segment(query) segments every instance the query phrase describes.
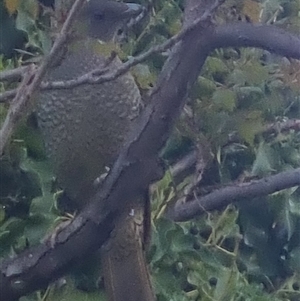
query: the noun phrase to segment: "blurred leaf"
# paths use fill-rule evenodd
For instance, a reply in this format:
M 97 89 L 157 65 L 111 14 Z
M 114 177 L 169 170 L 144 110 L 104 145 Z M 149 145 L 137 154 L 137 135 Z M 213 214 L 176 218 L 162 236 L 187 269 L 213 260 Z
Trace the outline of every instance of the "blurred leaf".
M 245 86 L 246 84 L 246 75 L 244 70 L 239 69 L 235 68 L 230 75 L 229 75 L 227 80 L 229 84 L 233 84 L 237 86 Z
M 257 134 L 262 131 L 263 127 L 263 121 L 261 116 L 261 112 L 257 111 L 251 111 L 246 115 L 242 114 L 241 117 L 245 117 L 239 120 L 238 127 L 237 129 L 241 138 L 252 146 L 254 145 L 254 140 Z
M 260 177 L 265 175 L 270 174 L 270 172 L 274 171 L 272 162 L 274 158 L 272 158 L 274 154 L 274 153 L 268 145 L 261 142 L 257 151 L 256 158 L 252 168 L 252 174 L 255 175 L 260 176 Z
M 201 96 L 202 97 L 211 97 L 212 93 L 216 90 L 216 84 L 214 81 L 201 76 L 199 76 L 197 81 L 190 93 L 191 94 L 195 96 L 193 98 L 199 97 L 200 94 Z
M 42 241 L 43 238 L 45 237 L 54 230 L 53 226 L 54 222 L 57 218 L 57 216 L 46 211 L 44 214 L 42 212 L 36 213 L 31 215 L 26 222 L 26 227 L 25 225 L 24 233 L 26 236 L 31 245 L 35 245 Z M 39 200 L 42 201 L 41 197 Z
M 42 300 L 49 301 L 53 301 L 57 300 L 64 301 L 103 301 L 107 300 L 103 292 L 100 292 L 100 290 L 91 292 L 85 292 L 76 288 L 73 282 L 68 278 L 67 277 L 66 282 L 66 283 L 60 286 L 59 283 L 54 284 L 49 287 L 48 288 L 42 298 Z
M 256 61 L 250 61 L 245 64 L 241 66 L 241 70 L 243 73 L 247 85 L 257 85 L 264 84 L 264 82 L 268 79 L 269 75 L 268 70 L 266 67 L 262 66 L 260 62 Z
M 206 61 L 204 67 L 203 65 L 203 70 L 207 76 L 211 77 L 218 81 L 222 81 L 224 78 L 229 72 L 229 70 L 225 63 L 219 58 L 215 57 L 208 57 Z
M 289 260 L 288 258 L 289 265 L 295 272 L 300 273 L 300 246 L 299 246 L 295 248 L 289 253 Z
M 19 5 L 19 1 L 21 0 L 4 0 L 5 4 L 6 7 L 9 13 L 12 14 L 16 11 Z
M 260 101 L 264 98 L 264 94 L 263 90 L 259 87 L 250 86 L 246 86 L 244 87 L 235 87 L 235 89 L 234 89 L 237 94 L 240 106 L 243 107 L 249 107 L 256 103 Z
M 140 88 L 144 89 L 148 89 L 153 86 L 156 80 L 156 74 L 155 76 L 154 72 L 151 72 L 149 66 L 145 64 L 138 64 L 132 69 L 132 73 L 134 76 L 139 85 Z
M 282 60 L 281 63 L 281 71 L 283 72 L 282 77 L 282 79 L 286 85 L 290 86 L 295 92 L 299 92 L 300 90 L 300 73 L 299 71 L 300 65 L 299 61 L 295 60 L 296 61 L 293 60 L 292 62 L 287 60 Z
M 224 110 L 228 112 L 232 112 L 235 108 L 236 104 L 236 97 L 234 92 L 230 90 L 224 89 L 220 89 L 216 91 L 213 94 L 212 98 L 215 105 L 219 108 Z
M 162 9 L 160 10 L 156 16 L 157 21 L 161 21 L 168 30 L 170 34 L 175 35 L 173 34 L 177 34 L 181 27 L 180 16 L 181 11 L 177 5 L 176 6 L 175 1 L 169 1 L 164 4 L 164 5 Z
M 299 218 L 300 218 L 300 207 L 299 196 L 296 194 L 292 194 L 290 197 L 288 203 L 289 201 L 289 208 L 291 213 L 295 215 Z
M 237 282 L 238 284 L 238 279 L 239 275 L 238 275 L 237 271 L 232 270 L 228 269 L 220 269 L 220 271 L 215 291 L 214 292 L 214 299 L 217 300 L 224 301 L 228 301 L 232 300 L 232 294 L 234 291 L 236 284 Z
M 252 0 L 245 0 L 244 3 L 242 11 L 245 15 L 249 16 L 251 21 L 255 23 L 258 23 L 260 20 L 260 12 L 261 10 L 260 3 L 257 2 Z
M 114 52 L 118 54 L 122 59 L 123 54 L 118 44 L 112 42 L 104 43 L 100 41 L 93 47 L 95 48 L 95 52 L 103 55 L 108 57 Z M 76 47 L 75 45 L 74 47 Z M 75 48 L 74 50 L 76 50 Z
M 19 252 L 20 251 L 26 247 L 23 235 L 24 226 L 26 222 L 18 218 L 11 218 L 6 221 L 0 226 L 0 252 L 1 256 L 7 256 L 11 250 L 13 248 L 17 248 Z
M 287 163 L 294 167 L 298 167 L 300 164 L 300 153 L 299 149 L 296 149 L 295 146 L 290 145 L 286 145 L 282 147 L 282 150 L 281 155 L 283 159 Z
M 49 54 L 50 51 L 52 46 L 52 41 L 49 34 L 44 31 L 37 29 L 38 40 L 40 41 L 42 49 L 44 54 Z

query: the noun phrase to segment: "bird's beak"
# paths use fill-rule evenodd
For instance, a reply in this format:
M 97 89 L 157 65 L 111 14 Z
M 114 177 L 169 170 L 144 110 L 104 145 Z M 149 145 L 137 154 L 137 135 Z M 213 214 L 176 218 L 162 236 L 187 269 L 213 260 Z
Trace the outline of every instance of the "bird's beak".
M 128 20 L 127 23 L 127 27 L 131 27 L 135 24 L 139 23 L 140 20 L 144 17 L 146 13 L 146 9 L 145 7 L 135 3 L 126 3 L 127 9 L 123 14 L 124 18 Z
M 137 16 L 144 11 L 144 7 L 138 4 L 134 3 L 126 3 L 127 8 L 129 8 L 123 13 L 127 15 L 128 15 L 129 18 L 132 14 L 132 18 L 133 17 Z

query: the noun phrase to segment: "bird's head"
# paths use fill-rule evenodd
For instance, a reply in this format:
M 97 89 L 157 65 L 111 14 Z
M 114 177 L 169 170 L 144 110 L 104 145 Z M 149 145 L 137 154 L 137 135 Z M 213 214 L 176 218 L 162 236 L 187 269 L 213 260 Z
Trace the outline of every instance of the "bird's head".
M 143 6 L 133 3 L 128 3 L 118 2 L 111 0 L 89 0 L 84 6 L 79 14 L 78 19 L 76 23 L 76 31 L 78 30 L 80 33 L 88 36 L 92 38 L 99 39 L 105 42 L 111 41 L 115 41 L 118 35 L 123 31 L 127 24 L 131 19 L 135 18 L 140 15 L 143 11 Z

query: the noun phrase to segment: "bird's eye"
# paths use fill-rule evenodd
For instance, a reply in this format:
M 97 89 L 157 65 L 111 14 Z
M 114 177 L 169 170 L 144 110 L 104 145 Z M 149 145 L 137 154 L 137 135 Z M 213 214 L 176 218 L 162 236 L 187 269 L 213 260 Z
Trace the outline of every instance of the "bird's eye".
M 95 20 L 100 21 L 104 19 L 104 14 L 102 13 L 96 13 L 95 11 L 94 15 L 93 15 Z

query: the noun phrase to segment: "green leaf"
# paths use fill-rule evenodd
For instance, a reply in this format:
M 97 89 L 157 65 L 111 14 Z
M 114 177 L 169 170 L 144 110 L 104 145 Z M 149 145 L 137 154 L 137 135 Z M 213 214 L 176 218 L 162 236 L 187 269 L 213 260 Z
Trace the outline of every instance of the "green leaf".
M 300 245 L 289 252 L 289 257 L 288 262 L 291 269 L 298 273 L 300 273 Z
M 208 97 L 210 98 L 217 87 L 215 81 L 214 81 L 202 76 L 199 76 L 197 81 L 194 85 L 189 93 L 191 98 L 195 99 L 199 98 L 200 95 L 201 97 L 202 98 Z
M 252 174 L 258 176 L 262 177 L 263 176 L 269 174 L 273 171 L 274 171 L 272 162 L 274 159 L 274 152 L 268 145 L 264 143 L 260 143 L 252 169 Z
M 228 112 L 233 112 L 236 106 L 236 97 L 235 93 L 231 90 L 227 89 L 219 89 L 213 93 L 212 99 L 217 108 L 221 109 Z
M 18 248 L 16 249 L 21 250 L 26 247 L 26 243 L 24 239 L 23 233 L 25 224 L 24 220 L 17 218 L 10 218 L 2 224 L 0 228 L 0 252 L 1 256 L 8 255 L 12 248 Z
M 252 106 L 257 103 L 263 100 L 265 96 L 264 93 L 264 91 L 259 87 L 245 86 L 243 87 L 235 87 L 234 90 L 236 92 L 238 100 L 239 105 L 243 108 L 247 108 Z
M 254 146 L 254 142 L 256 135 L 262 131 L 263 127 L 263 120 L 261 116 L 261 112 L 255 111 L 250 111 L 246 116 L 242 114 L 239 118 L 238 123 L 238 127 L 237 129 L 241 138 L 251 146 Z
M 269 75 L 268 70 L 266 67 L 262 66 L 260 62 L 252 60 L 243 65 L 242 66 L 241 71 L 243 72 L 246 83 L 251 86 L 252 85 L 257 85 L 264 84 L 264 82 L 268 79 Z
M 217 284 L 213 295 L 215 300 L 225 301 L 229 301 L 232 300 L 232 295 L 234 294 L 235 288 L 238 282 L 239 278 L 237 271 L 232 270 L 222 268 L 224 269 L 220 269 L 220 272 L 219 272 Z
M 144 89 L 148 89 L 152 86 L 153 86 L 156 80 L 156 74 L 155 76 L 154 72 L 151 72 L 149 66 L 145 64 L 138 64 L 132 69 L 132 73 L 137 81 L 139 85 L 140 88 Z
M 103 292 L 99 291 L 99 290 L 91 292 L 85 292 L 76 288 L 74 284 L 71 280 L 67 278 L 65 282 L 67 283 L 62 286 L 57 285 L 59 284 L 54 284 L 49 287 L 45 293 L 45 295 L 42 300 L 53 301 L 59 300 L 62 301 L 105 301 L 107 300 Z
M 208 57 L 203 68 L 203 70 L 208 77 L 211 77 L 219 81 L 224 81 L 225 76 L 229 73 L 229 70 L 225 63 L 219 58 L 215 57 Z
M 300 206 L 299 195 L 295 193 L 291 195 L 288 201 L 289 207 L 289 209 L 291 213 L 299 218 L 300 218 Z
M 232 73 L 228 76 L 227 82 L 232 85 L 241 86 L 245 86 L 246 82 L 246 75 L 244 71 L 239 69 L 234 69 Z

